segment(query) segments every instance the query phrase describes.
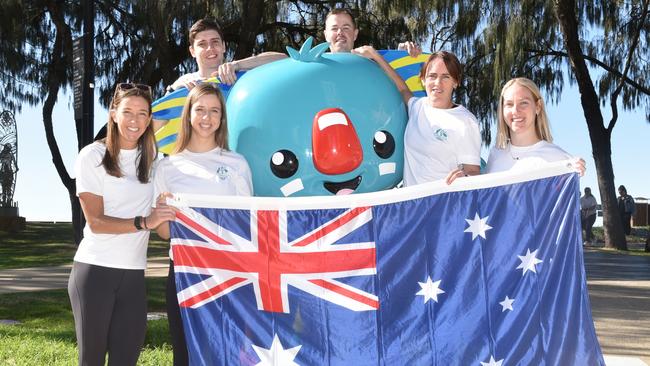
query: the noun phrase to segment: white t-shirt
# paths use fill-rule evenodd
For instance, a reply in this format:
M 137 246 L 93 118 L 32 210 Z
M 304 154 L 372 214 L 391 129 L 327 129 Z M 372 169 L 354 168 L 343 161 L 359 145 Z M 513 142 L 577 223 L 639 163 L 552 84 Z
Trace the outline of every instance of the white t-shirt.
M 253 192 L 251 171 L 247 162 L 243 156 L 231 151 L 225 151 L 220 148 L 216 148 L 210 151 L 202 153 L 196 153 L 185 150 L 177 154 L 171 155 L 165 158 L 160 162 L 155 171 L 154 182 L 156 196 L 163 192 L 169 192 L 173 194 L 180 193 L 219 195 L 251 196 Z M 168 256 L 173 259 L 171 248 Z
M 206 79 L 200 76 L 199 71 L 194 72 L 186 74 L 180 76 L 172 85 L 177 82 L 182 80 L 185 84 L 186 83 L 193 81 L 201 80 Z
M 119 165 L 124 176 L 120 178 L 114 177 L 108 174 L 101 163 L 106 149 L 105 145 L 99 141 L 82 148 L 75 163 L 76 183 L 77 195 L 86 192 L 103 197 L 104 215 L 120 218 L 132 218 L 136 216 L 145 216 L 150 213 L 153 190 L 153 183 L 141 184 L 137 178 L 137 149 L 129 150 L 121 150 L 119 156 Z M 91 231 L 90 227 L 87 223 L 84 229 L 84 237 L 73 259 L 78 262 L 113 268 L 130 269 L 145 269 L 147 246 L 149 238 L 149 231 L 140 231 L 132 233 L 114 234 L 96 234 Z
M 583 195 L 580 199 L 580 201 L 581 211 L 584 212 L 584 217 L 588 217 L 597 213 L 597 202 L 594 196 L 593 195 L 587 196 Z
M 564 160 L 573 158 L 571 155 L 556 145 L 543 140 L 532 145 L 523 147 L 518 146 L 514 146 L 510 144 L 504 149 L 493 147 L 490 152 L 487 164 L 487 173 L 499 172 L 513 169 L 518 170 L 527 170 L 536 168 L 546 163 Z
M 408 103 L 409 120 L 406 128 L 404 140 L 404 186 L 425 183 L 444 178 L 460 164 L 480 165 L 480 152 L 481 140 L 477 118 L 463 106 L 458 106 L 448 109 L 442 109 L 434 108 L 427 102 L 427 98 L 411 98 Z

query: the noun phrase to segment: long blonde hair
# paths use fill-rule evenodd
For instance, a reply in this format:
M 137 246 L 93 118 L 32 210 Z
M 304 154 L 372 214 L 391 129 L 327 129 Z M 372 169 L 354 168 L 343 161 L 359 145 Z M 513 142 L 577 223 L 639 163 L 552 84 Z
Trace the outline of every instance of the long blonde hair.
M 497 124 L 497 133 L 496 146 L 501 149 L 505 149 L 510 141 L 511 138 L 510 129 L 506 123 L 503 110 L 504 98 L 505 91 L 510 87 L 516 84 L 526 88 L 530 91 L 534 98 L 535 105 L 540 107 L 540 111 L 536 114 L 535 125 L 535 131 L 538 138 L 550 142 L 553 140 L 551 134 L 547 115 L 545 109 L 545 104 L 539 89 L 535 83 L 527 78 L 520 77 L 511 79 L 503 86 L 500 97 L 497 114 L 498 121 Z
M 228 141 L 228 134 L 227 117 L 225 99 L 220 89 L 213 83 L 201 83 L 192 89 L 186 99 L 181 116 L 181 123 L 175 147 L 171 154 L 176 154 L 186 149 L 189 144 L 192 135 L 191 116 L 191 110 L 193 105 L 197 102 L 199 98 L 205 95 L 216 95 L 221 104 L 221 118 L 220 125 L 215 134 L 215 143 L 224 150 L 229 150 Z
M 136 159 L 138 161 L 137 172 L 137 176 L 140 183 L 148 183 L 150 178 L 153 162 L 157 155 L 157 148 L 151 118 L 152 111 L 151 109 L 152 97 L 150 92 L 137 87 L 132 87 L 128 89 L 121 88 L 120 83 L 116 88 L 113 98 L 110 105 L 110 110 L 116 110 L 123 99 L 136 96 L 146 99 L 149 111 L 149 122 L 144 133 L 139 137 L 137 145 L 138 151 Z M 109 113 L 107 125 L 107 134 L 105 138 L 101 140 L 106 145 L 106 151 L 102 160 L 102 164 L 108 174 L 118 178 L 124 176 L 119 164 L 120 143 L 119 134 L 117 123 L 113 118 L 111 113 Z

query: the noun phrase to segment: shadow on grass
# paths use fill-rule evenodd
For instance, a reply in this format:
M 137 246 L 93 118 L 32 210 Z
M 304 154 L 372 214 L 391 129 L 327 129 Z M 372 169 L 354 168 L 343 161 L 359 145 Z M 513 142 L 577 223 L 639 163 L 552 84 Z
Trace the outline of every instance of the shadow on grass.
M 60 265 L 72 263 L 77 247 L 74 243 L 71 223 L 28 222 L 25 230 L 17 233 L 9 233 L 0 231 L 0 269 L 24 268 Z M 152 231 L 147 253 L 149 257 L 163 257 L 168 255 L 169 242 L 161 239 Z
M 45 339 L 67 343 L 74 345 L 76 342 L 74 330 L 74 322 L 69 300 L 66 289 L 23 293 L 3 294 L 0 298 L 0 319 L 18 320 L 21 324 L 15 325 L 0 325 L 0 338 L 9 337 L 36 339 Z M 170 349 L 170 342 L 167 319 L 148 321 L 148 327 L 145 342 L 145 348 L 156 349 Z M 165 278 L 147 278 L 148 311 L 165 312 Z M 38 352 L 38 348 L 33 351 Z
M 0 269 L 55 265 L 70 263 L 76 250 L 74 243 L 72 232 L 72 227 L 70 223 L 56 223 L 28 222 L 25 231 L 14 233 L 0 232 Z
M 602 250 L 586 250 L 584 254 L 586 274 L 589 280 L 612 280 L 629 281 L 650 280 L 650 256 L 621 255 L 616 252 L 610 252 Z

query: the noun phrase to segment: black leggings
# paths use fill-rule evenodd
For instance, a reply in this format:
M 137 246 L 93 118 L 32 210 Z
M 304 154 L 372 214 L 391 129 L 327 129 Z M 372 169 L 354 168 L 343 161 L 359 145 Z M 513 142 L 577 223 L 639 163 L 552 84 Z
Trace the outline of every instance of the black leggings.
M 170 260 L 169 270 L 167 279 L 166 294 L 166 301 L 167 313 L 173 351 L 173 366 L 184 366 L 189 365 L 189 360 L 187 348 L 181 316 L 180 309 L 177 298 L 177 293 L 175 279 L 175 275 L 173 265 L 173 261 Z
M 119 269 L 74 262 L 68 285 L 68 290 L 75 322 L 75 328 L 79 354 L 79 365 L 85 366 L 104 365 L 107 351 L 109 356 L 108 365 L 136 365 L 145 338 L 147 309 L 144 270 Z

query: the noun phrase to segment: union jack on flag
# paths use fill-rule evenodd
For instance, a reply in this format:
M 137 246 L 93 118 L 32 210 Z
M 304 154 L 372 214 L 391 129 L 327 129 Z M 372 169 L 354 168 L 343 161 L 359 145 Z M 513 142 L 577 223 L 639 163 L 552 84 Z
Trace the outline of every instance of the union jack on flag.
M 191 365 L 465 365 L 486 366 L 527 365 L 605 365 L 592 321 L 582 254 L 579 209 L 579 183 L 577 175 L 561 161 L 535 171 L 490 174 L 456 181 L 450 186 L 440 182 L 375 193 L 336 197 L 272 198 L 176 195 L 177 219 L 171 226 L 171 239 L 178 296 Z
M 308 293 L 354 311 L 375 310 L 379 305 L 377 296 L 336 280 L 341 277 L 372 276 L 376 274 L 375 243 L 370 241 L 337 244 L 340 240 L 372 220 L 372 212 L 368 206 L 347 210 L 321 225 L 292 240 L 288 236 L 288 219 L 292 217 L 285 211 L 249 211 L 250 236 L 244 236 L 232 231 L 209 218 L 207 213 L 203 214 L 197 209 L 188 209 L 178 214 L 179 229 L 191 233 L 190 238 L 176 238 L 173 242 L 173 254 L 176 273 L 203 275 L 204 279 L 180 291 L 178 297 L 180 306 L 196 308 L 221 297 L 243 286 L 251 284 L 259 310 L 289 313 L 290 303 L 287 290 L 289 285 Z M 246 216 L 247 212 L 239 211 L 240 215 Z M 200 239 L 191 238 L 192 234 Z

